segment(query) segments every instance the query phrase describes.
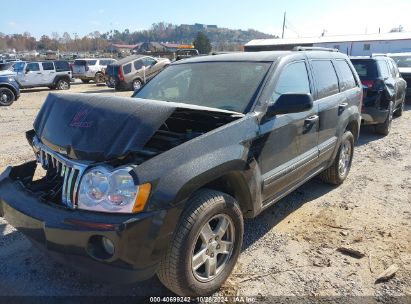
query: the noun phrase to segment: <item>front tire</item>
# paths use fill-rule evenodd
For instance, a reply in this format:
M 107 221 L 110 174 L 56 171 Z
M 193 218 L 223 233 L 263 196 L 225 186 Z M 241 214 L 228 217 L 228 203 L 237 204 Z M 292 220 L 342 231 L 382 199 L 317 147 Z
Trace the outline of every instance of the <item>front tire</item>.
M 15 100 L 15 95 L 13 91 L 5 87 L 1 87 L 0 90 L 0 106 L 10 106 Z
M 345 131 L 342 137 L 341 143 L 337 154 L 331 166 L 322 172 L 319 176 L 324 182 L 336 185 L 342 184 L 348 175 L 351 167 L 353 157 L 354 149 L 354 138 L 353 134 L 349 131 Z
M 205 296 L 210 295 L 217 291 L 226 280 L 233 269 L 239 256 L 242 244 L 244 227 L 242 213 L 235 199 L 227 194 L 218 191 L 203 189 L 195 194 L 188 203 L 188 208 L 183 213 L 167 252 L 161 261 L 157 275 L 162 283 L 169 289 L 180 296 Z

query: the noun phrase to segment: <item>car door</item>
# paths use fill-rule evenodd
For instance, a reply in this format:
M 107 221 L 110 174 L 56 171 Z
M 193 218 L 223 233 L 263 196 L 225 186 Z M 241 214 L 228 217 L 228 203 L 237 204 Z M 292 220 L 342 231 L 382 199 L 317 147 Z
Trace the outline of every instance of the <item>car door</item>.
M 130 81 L 132 81 L 136 78 L 141 78 L 145 83 L 146 79 L 146 72 L 143 61 L 142 59 L 138 59 L 133 62 L 134 71 L 133 75 L 133 79 L 130 79 Z M 144 70 L 143 68 L 144 66 Z
M 315 165 L 318 155 L 317 139 L 318 135 L 318 114 L 315 105 L 312 109 L 303 112 L 297 113 L 277 115 L 273 117 L 264 119 L 260 126 L 260 135 L 256 143 L 257 151 L 257 158 L 263 178 L 263 197 L 266 205 L 280 197 L 289 190 L 292 186 L 296 185 L 307 177 L 310 173 Z M 312 87 L 305 60 L 300 60 L 289 63 L 285 66 L 280 73 L 277 81 L 271 94 L 270 103 L 274 103 L 282 93 L 312 93 Z
M 28 62 L 26 66 L 24 71 L 22 72 L 24 73 L 22 79 L 21 77 L 21 82 L 22 86 L 30 87 L 31 86 L 37 86 L 41 84 L 42 78 L 42 73 L 40 69 L 40 64 L 37 62 Z
M 41 70 L 42 76 L 42 84 L 44 85 L 48 85 L 53 83 L 55 76 L 56 72 L 55 71 L 54 63 L 52 62 L 42 62 L 41 64 L 42 72 Z
M 316 90 L 315 99 L 317 101 L 319 117 L 318 143 L 320 164 L 325 161 L 329 160 L 336 146 L 338 138 L 337 130 L 340 117 L 348 106 L 347 96 L 342 91 L 340 93 L 338 79 L 334 65 L 331 59 L 313 59 L 309 61 L 312 68 Z
M 396 79 L 393 77 L 386 59 L 384 58 L 378 58 L 377 63 L 378 68 L 380 72 L 380 74 L 383 79 L 385 86 L 385 92 L 387 93 L 388 99 L 393 101 L 395 106 L 395 104 L 397 97 L 397 92 L 398 92 Z M 387 99 L 384 98 L 384 100 L 388 100 Z M 388 102 L 387 105 L 388 107 Z
M 405 80 L 401 77 L 396 64 L 393 59 L 389 58 L 387 58 L 387 62 L 392 76 L 395 80 L 396 84 L 396 106 L 401 102 L 404 95 L 405 94 L 406 84 Z
M 143 64 L 145 67 L 146 78 L 149 79 L 155 75 L 157 71 L 161 68 L 159 65 L 156 65 L 158 61 L 153 58 L 149 57 L 146 57 L 142 59 Z

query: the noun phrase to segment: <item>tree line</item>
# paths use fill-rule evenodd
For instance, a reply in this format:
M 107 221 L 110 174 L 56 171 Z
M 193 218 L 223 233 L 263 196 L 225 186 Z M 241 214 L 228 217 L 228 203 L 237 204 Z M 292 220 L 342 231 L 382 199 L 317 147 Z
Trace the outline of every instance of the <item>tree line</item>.
M 197 36 L 199 30 L 193 26 L 189 25 L 174 25 L 170 23 L 160 22 L 152 25 L 150 29 L 131 32 L 128 28 L 123 31 L 114 30 L 104 33 L 97 31 L 93 32 L 81 37 L 74 33 L 65 32 L 61 35 L 56 32 L 52 32 L 51 35 L 42 35 L 39 40 L 34 37 L 28 32 L 21 34 L 8 34 L 0 33 L 0 50 L 13 49 L 17 51 L 44 50 L 57 50 L 70 52 L 79 51 L 95 51 L 107 49 L 111 43 L 122 44 L 134 44 L 142 42 L 165 42 L 187 44 L 191 44 Z M 235 30 L 224 28 L 205 28 L 200 30 L 209 39 L 214 50 L 219 51 L 226 51 L 237 50 L 244 44 L 252 39 L 271 38 L 275 37 L 252 29 L 246 30 Z

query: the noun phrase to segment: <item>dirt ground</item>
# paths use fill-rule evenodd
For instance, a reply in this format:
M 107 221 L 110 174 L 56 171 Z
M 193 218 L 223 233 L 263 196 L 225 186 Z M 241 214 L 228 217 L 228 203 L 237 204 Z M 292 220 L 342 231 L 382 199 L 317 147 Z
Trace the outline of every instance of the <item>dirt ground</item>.
M 371 304 L 377 301 L 390 302 L 389 297 L 411 295 L 411 105 L 408 101 L 404 115 L 394 121 L 390 136 L 382 137 L 374 134 L 372 128 L 363 128 L 356 147 L 352 169 L 346 182 L 337 188 L 315 180 L 308 182 L 255 219 L 246 221 L 243 250 L 233 274 L 221 290 L 221 294 L 264 297 L 275 296 L 368 296 Z M 0 217 L 0 295 L 171 295 L 155 278 L 138 284 L 118 286 L 92 281 L 71 269 L 49 259 L 4 220 Z M 0 172 L 9 164 L 17 164 L 33 158 L 33 154 L 25 139 L 24 132 L 31 128 L 34 119 L 49 90 L 23 90 L 21 99 L 10 107 L 0 107 Z M 98 87 L 93 84 L 75 84 L 69 92 L 83 92 L 103 94 L 113 94 L 112 90 L 105 87 Z M 394 277 L 385 282 L 374 283 L 379 274 L 394 263 L 399 267 Z M 340 247 L 349 247 L 358 251 L 362 257 L 348 255 L 336 250 Z M 113 93 L 123 96 L 130 96 L 131 92 Z

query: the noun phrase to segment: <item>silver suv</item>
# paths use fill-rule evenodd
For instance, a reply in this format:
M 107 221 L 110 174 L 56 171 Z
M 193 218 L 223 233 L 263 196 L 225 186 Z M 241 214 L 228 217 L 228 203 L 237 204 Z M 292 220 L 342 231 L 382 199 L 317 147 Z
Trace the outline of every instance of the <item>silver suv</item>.
M 46 61 L 42 62 L 16 62 L 13 67 L 13 70 L 15 74 L 15 78 L 21 88 L 48 87 L 51 89 L 68 90 L 70 87 L 71 72 L 69 64 L 67 61 Z
M 84 59 L 78 59 L 74 61 L 72 68 L 73 74 L 73 78 L 78 78 L 84 83 L 89 83 L 91 79 L 96 83 L 102 83 L 106 81 L 104 76 L 107 65 L 117 62 L 115 59 L 107 58 L 86 58 Z

